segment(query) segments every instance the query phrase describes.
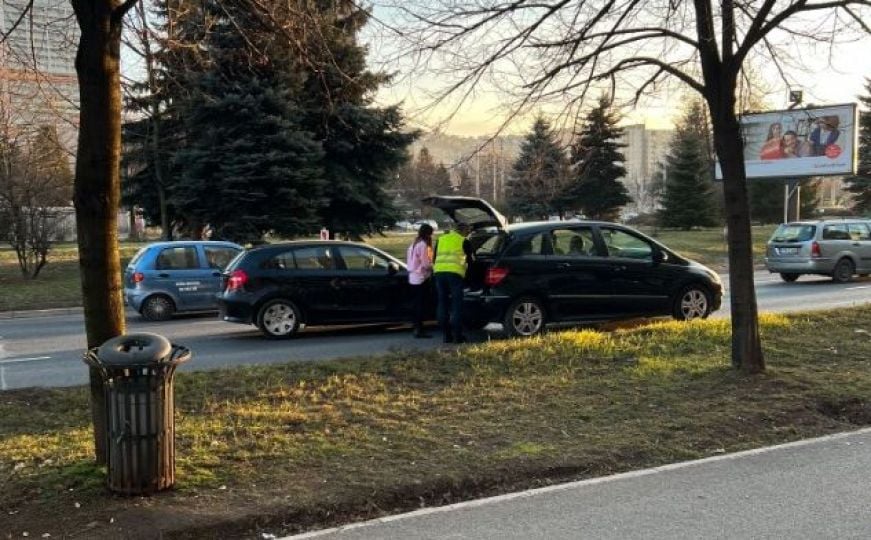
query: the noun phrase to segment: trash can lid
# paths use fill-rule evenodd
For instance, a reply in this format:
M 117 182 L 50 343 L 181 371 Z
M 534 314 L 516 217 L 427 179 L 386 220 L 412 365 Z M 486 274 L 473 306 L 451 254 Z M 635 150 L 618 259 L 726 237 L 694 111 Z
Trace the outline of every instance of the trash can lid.
M 169 359 L 172 351 L 172 346 L 169 340 L 161 335 L 150 333 L 138 333 L 124 335 L 109 339 L 98 348 L 97 355 L 101 363 L 108 367 L 128 367 L 158 364 Z

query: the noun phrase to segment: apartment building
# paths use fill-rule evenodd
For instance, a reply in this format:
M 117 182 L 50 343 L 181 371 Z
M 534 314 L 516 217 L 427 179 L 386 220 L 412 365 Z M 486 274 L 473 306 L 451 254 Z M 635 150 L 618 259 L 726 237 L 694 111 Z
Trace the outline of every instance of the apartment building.
M 75 16 L 69 0 L 33 0 L 29 10 L 30 0 L 0 0 L 0 29 L 7 38 L 0 48 L 0 103 L 5 122 L 23 130 L 35 130 L 44 125 L 56 126 L 61 143 L 72 152 L 75 147 L 78 121 L 79 95 L 74 63 L 79 35 Z
M 626 145 L 622 150 L 625 160 L 626 176 L 622 179 L 633 201 L 625 210 L 641 214 L 653 212 L 657 205 L 651 185 L 654 175 L 665 161 L 673 134 L 673 130 L 663 129 L 649 129 L 643 124 L 622 126 L 624 133 L 622 143 Z

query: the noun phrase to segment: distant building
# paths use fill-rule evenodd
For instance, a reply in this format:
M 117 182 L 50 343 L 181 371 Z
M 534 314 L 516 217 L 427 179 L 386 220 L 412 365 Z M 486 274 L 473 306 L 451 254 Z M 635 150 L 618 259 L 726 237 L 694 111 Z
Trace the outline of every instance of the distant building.
M 627 211 L 641 214 L 653 212 L 658 205 L 652 189 L 652 181 L 660 166 L 665 160 L 673 134 L 673 130 L 661 129 L 648 129 L 642 124 L 622 126 L 624 133 L 622 143 L 626 145 L 622 150 L 626 160 L 624 164 L 627 172 L 623 180 L 633 202 L 626 208 Z
M 19 127 L 35 130 L 42 126 L 51 125 L 56 127 L 61 143 L 72 152 L 75 147 L 78 124 L 79 93 L 74 63 L 79 34 L 74 12 L 70 0 L 32 0 L 31 12 L 25 13 L 30 0 L 0 0 L 0 29 L 4 35 L 12 31 L 0 48 L 0 99 L 7 117 L 5 121 Z

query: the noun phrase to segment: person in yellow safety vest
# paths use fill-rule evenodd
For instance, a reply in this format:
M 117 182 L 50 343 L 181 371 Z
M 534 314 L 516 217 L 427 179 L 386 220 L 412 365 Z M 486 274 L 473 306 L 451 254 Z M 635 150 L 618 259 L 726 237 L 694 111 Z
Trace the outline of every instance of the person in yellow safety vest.
M 469 225 L 461 222 L 456 225 L 455 229 L 439 237 L 435 251 L 433 269 L 433 274 L 437 291 L 438 303 L 437 316 L 440 327 L 443 332 L 445 343 L 462 343 L 466 341 L 462 331 L 462 322 L 463 289 L 466 272 L 473 255 L 470 243 L 466 239 L 471 229 Z

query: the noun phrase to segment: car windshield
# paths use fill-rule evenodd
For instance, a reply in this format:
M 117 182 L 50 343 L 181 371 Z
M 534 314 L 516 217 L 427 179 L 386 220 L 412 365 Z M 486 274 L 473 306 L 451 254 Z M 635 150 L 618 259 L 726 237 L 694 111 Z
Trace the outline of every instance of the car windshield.
M 802 242 L 807 241 L 813 238 L 816 230 L 816 226 L 807 224 L 781 224 L 775 232 L 771 239 L 774 242 Z

